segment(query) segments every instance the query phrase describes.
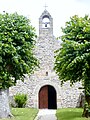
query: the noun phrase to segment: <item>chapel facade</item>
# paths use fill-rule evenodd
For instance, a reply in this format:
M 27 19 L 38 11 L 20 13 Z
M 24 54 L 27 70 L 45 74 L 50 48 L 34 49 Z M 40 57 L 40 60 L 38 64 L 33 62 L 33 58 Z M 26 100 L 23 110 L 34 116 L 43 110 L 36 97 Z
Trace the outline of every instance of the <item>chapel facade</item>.
M 42 109 L 46 108 L 49 109 L 54 109 L 68 107 L 77 107 L 79 106 L 81 101 L 80 96 L 80 95 L 82 91 L 83 90 L 77 89 L 82 86 L 81 85 L 80 83 L 75 83 L 71 88 L 69 82 L 66 82 L 61 88 L 61 83 L 53 68 L 54 68 L 54 64 L 55 58 L 54 59 L 55 53 L 55 51 L 60 48 L 60 42 L 54 37 L 53 32 L 53 19 L 49 12 L 45 9 L 41 15 L 39 19 L 39 36 L 37 40 L 36 39 L 35 56 L 39 59 L 40 63 L 40 68 L 37 69 L 30 77 L 28 76 L 27 75 L 24 82 L 20 81 L 18 81 L 16 86 L 11 87 L 9 93 L 10 91 L 10 96 L 12 96 L 16 94 L 17 93 L 24 93 L 28 95 L 27 107 L 32 107 Z

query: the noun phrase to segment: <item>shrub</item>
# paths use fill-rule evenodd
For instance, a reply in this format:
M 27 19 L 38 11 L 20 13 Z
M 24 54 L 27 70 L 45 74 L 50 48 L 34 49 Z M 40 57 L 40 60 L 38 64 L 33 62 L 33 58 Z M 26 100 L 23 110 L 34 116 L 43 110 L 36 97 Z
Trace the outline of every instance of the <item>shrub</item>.
M 16 106 L 20 108 L 25 107 L 27 100 L 27 95 L 25 94 L 17 93 L 14 97 L 15 103 L 16 101 Z

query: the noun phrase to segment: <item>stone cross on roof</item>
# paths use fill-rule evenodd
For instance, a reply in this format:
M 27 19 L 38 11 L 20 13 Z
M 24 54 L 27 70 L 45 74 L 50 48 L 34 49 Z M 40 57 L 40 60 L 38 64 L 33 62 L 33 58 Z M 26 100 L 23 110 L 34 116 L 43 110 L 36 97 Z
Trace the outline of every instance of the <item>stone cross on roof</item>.
M 49 7 L 45 4 L 44 8 L 45 6 L 45 11 L 47 7 Z

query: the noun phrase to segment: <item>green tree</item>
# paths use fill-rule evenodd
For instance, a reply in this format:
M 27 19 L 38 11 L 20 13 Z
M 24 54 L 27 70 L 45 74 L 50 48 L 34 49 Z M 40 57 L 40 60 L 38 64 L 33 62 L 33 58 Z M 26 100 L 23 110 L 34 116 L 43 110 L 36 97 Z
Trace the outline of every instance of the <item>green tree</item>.
M 85 96 L 86 101 L 88 104 L 88 109 L 86 108 L 84 108 L 84 112 L 83 115 L 87 117 L 90 116 L 89 111 L 90 111 L 89 107 L 90 109 L 90 18 L 87 16 L 83 17 L 79 17 L 76 15 L 72 17 L 71 17 L 69 22 L 66 22 L 65 26 L 62 30 L 64 34 L 61 37 L 62 42 L 61 47 L 60 49 L 56 51 L 56 54 L 55 59 L 56 57 L 55 66 L 54 70 L 55 68 L 57 75 L 58 73 L 59 79 L 60 79 L 62 84 L 67 81 L 70 80 L 71 85 L 72 84 L 78 81 L 82 81 L 84 86 Z
M 30 75 L 35 69 L 37 65 L 38 67 L 38 61 L 35 57 L 33 53 L 33 51 L 35 44 L 36 33 L 35 32 L 35 28 L 33 27 L 32 26 L 29 20 L 25 17 L 16 13 L 12 14 L 4 13 L 5 14 L 0 14 L 0 96 L 3 100 L 3 92 L 6 92 L 5 95 L 7 96 L 7 90 L 10 86 L 15 85 L 17 80 L 24 80 L 25 74 L 29 74 Z M 10 111 L 9 108 L 4 106 L 4 105 L 6 104 L 2 102 L 4 101 L 0 101 L 3 104 L 0 104 L 0 118 L 7 117 L 10 115 Z M 9 105 L 5 105 L 7 106 L 9 106 Z M 8 102 L 8 97 L 7 100 Z M 7 101 L 6 103 L 8 104 Z

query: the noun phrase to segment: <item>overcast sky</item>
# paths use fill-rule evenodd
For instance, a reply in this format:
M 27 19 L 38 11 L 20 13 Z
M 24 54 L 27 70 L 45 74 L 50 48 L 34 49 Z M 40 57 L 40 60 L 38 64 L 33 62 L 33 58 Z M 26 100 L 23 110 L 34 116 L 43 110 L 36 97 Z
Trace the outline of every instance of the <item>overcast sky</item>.
M 71 16 L 75 15 L 84 16 L 86 14 L 90 15 L 90 0 L 0 0 L 0 12 L 1 14 L 4 10 L 5 11 L 9 13 L 11 13 L 18 12 L 16 13 L 21 14 L 30 18 L 32 26 L 33 25 L 36 29 L 38 35 L 38 26 L 39 26 L 38 22 L 39 22 L 38 20 L 40 16 L 44 10 L 45 8 L 44 9 L 45 4 L 48 6 L 47 9 L 49 13 L 50 13 L 53 18 L 54 35 L 57 37 L 60 36 L 61 32 L 61 27 L 64 26 L 65 22 L 68 21 Z

